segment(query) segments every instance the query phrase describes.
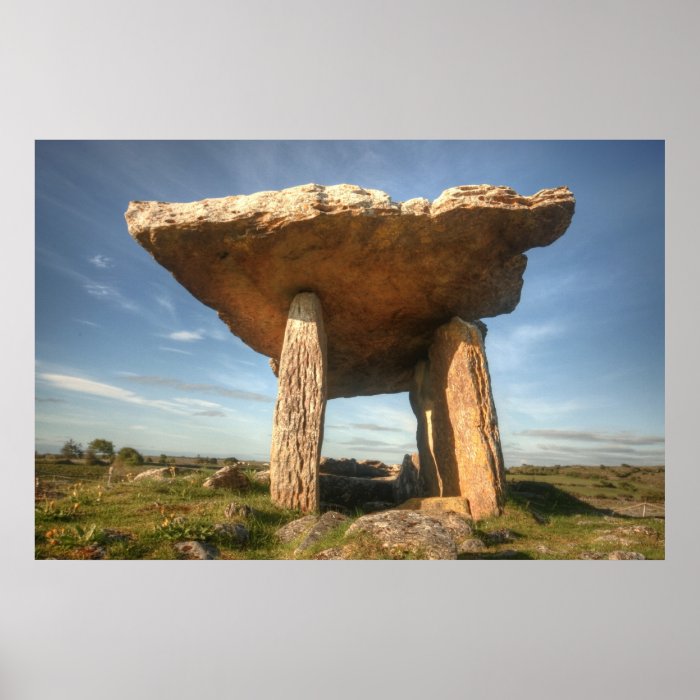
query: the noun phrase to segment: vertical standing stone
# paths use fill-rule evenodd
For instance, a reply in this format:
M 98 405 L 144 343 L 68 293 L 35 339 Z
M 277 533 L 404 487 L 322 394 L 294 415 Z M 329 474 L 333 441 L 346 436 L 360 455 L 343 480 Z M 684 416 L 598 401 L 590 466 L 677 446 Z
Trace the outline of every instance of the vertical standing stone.
M 410 401 L 418 420 L 417 436 L 424 489 L 428 496 L 461 496 L 467 498 L 473 518 L 480 519 L 501 513 L 504 500 L 505 474 L 496 412 L 493 400 L 482 334 L 477 323 L 468 323 L 456 317 L 437 330 L 429 355 L 429 361 L 417 367 Z
M 279 506 L 310 512 L 319 510 L 319 467 L 327 389 L 326 338 L 320 301 L 314 293 L 300 293 L 294 299 L 290 307 L 278 372 L 278 395 L 274 413 L 270 467 L 271 498 Z

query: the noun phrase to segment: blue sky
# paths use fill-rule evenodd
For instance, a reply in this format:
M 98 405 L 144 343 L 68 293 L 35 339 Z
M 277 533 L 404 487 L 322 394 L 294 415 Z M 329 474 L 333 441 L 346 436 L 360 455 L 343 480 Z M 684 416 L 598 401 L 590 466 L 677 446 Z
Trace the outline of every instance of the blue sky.
M 520 305 L 510 314 L 488 319 L 487 351 L 506 464 L 662 464 L 664 460 L 664 146 L 663 141 L 37 141 L 36 146 L 36 450 L 56 452 L 69 437 L 85 444 L 97 436 L 153 454 L 204 455 L 267 459 L 277 384 L 266 360 L 231 334 L 215 313 L 192 297 L 129 236 L 123 216 L 130 200 L 187 201 L 289 187 L 312 182 L 326 185 L 349 183 L 386 191 L 393 199 L 436 198 L 445 188 L 465 184 L 507 185 L 527 196 L 543 188 L 568 185 L 576 197 L 576 213 L 566 234 L 549 247 L 531 250 Z M 323 454 L 400 462 L 404 453 L 415 451 L 415 421 L 406 394 L 331 400 L 327 407 Z

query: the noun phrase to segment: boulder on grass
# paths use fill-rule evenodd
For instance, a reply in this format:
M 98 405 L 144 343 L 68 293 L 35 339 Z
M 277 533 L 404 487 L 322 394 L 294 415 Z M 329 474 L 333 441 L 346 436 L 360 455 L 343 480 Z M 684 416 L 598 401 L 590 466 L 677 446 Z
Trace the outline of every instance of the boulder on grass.
M 208 488 L 219 488 L 243 491 L 248 489 L 250 485 L 247 478 L 240 468 L 234 465 L 230 465 L 224 467 L 216 472 L 203 483 L 203 487 Z

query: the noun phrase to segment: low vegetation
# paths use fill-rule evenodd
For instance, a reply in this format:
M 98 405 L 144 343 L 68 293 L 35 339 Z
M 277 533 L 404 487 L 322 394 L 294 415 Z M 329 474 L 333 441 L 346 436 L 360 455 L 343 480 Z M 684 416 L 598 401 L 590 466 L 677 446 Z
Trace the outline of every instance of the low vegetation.
M 274 533 L 281 526 L 299 517 L 300 513 L 275 507 L 270 501 L 268 487 L 255 481 L 255 473 L 265 465 L 231 459 L 226 463 L 238 463 L 247 475 L 251 486 L 245 493 L 203 488 L 202 484 L 217 468 L 210 461 L 160 457 L 145 464 L 115 460 L 111 470 L 104 464 L 76 463 L 68 459 L 36 460 L 35 551 L 36 559 L 178 559 L 174 543 L 191 539 L 215 545 L 221 559 L 293 559 L 297 542 L 279 543 Z M 474 523 L 475 535 L 486 544 L 482 550 L 460 556 L 465 559 L 601 559 L 616 551 L 634 551 L 649 559 L 664 559 L 664 467 L 523 467 L 508 470 L 508 498 L 504 516 Z M 350 557 L 358 559 L 379 559 L 387 556 L 369 537 L 358 537 L 350 541 Z M 350 522 L 346 522 L 303 555 L 307 559 L 328 548 L 339 545 Z M 237 544 L 215 525 L 228 522 L 244 524 L 250 534 L 247 543 Z M 155 464 L 170 466 L 172 477 L 163 481 L 133 480 L 137 474 Z M 252 514 L 227 520 L 223 512 L 233 500 L 252 508 Z

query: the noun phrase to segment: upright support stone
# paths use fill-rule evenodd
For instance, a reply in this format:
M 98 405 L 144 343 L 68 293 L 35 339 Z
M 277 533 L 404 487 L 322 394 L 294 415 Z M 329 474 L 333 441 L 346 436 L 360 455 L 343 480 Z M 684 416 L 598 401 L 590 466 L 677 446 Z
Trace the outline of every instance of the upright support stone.
M 278 372 L 278 394 L 273 421 L 270 467 L 270 484 L 272 501 L 281 506 L 306 512 L 319 511 L 319 465 L 327 391 L 326 337 L 320 300 L 314 293 L 299 293 L 290 306 Z
M 473 518 L 480 519 L 501 513 L 504 501 L 505 475 L 497 418 L 490 383 L 490 379 L 481 330 L 476 323 L 468 323 L 457 317 L 437 330 L 429 354 L 429 359 L 416 367 L 414 382 L 410 397 L 412 406 L 418 420 L 417 438 L 424 492 L 428 496 L 461 496 L 467 498 Z

